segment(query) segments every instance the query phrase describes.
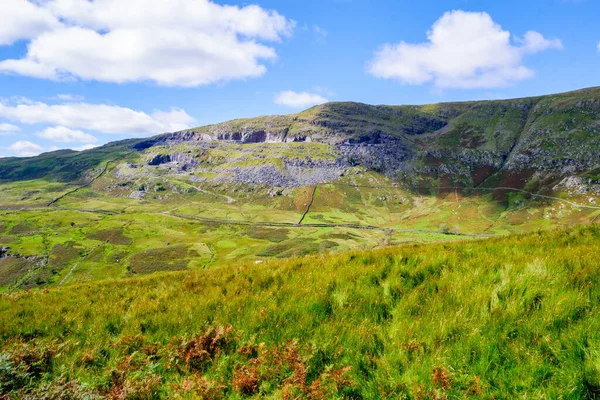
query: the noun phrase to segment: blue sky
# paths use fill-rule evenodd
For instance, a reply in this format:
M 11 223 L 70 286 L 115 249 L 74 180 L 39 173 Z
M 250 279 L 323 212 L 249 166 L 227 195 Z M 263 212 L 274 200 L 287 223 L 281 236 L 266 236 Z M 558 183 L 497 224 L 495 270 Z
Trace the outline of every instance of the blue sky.
M 143 136 L 242 117 L 296 112 L 322 101 L 356 101 L 374 104 L 416 104 L 477 99 L 510 98 L 559 92 L 600 85 L 600 2 L 593 0 L 453 0 L 395 1 L 387 0 L 329 0 L 230 2 L 199 0 L 43 0 L 4 0 L 0 14 L 0 156 L 31 155 L 58 148 L 81 149 L 124 138 Z

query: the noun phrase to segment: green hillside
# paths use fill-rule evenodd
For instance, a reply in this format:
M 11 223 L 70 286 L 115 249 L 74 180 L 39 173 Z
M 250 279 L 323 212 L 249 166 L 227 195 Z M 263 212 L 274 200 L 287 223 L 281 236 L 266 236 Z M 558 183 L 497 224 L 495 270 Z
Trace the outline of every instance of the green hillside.
M 570 227 L 597 221 L 600 214 L 600 87 L 570 93 L 522 99 L 411 106 L 373 106 L 356 103 L 328 103 L 297 114 L 239 120 L 148 138 L 117 142 L 83 152 L 61 151 L 23 159 L 0 159 L 0 292 L 103 280 L 129 278 L 162 271 L 197 270 L 306 255 L 403 244 L 474 239 Z
M 242 144 L 264 143 L 316 142 L 328 145 L 335 159 L 383 171 L 386 175 L 412 182 L 424 180 L 431 184 L 431 174 L 446 176 L 455 183 L 463 185 L 479 185 L 481 181 L 494 176 L 500 180 L 512 171 L 524 172 L 527 180 L 534 170 L 548 175 L 563 176 L 567 173 L 582 173 L 600 166 L 600 129 L 600 87 L 566 93 L 520 99 L 437 104 L 416 106 L 375 106 L 358 103 L 327 103 L 296 114 L 243 119 L 161 135 L 145 140 L 132 140 L 115 143 L 80 153 L 48 154 L 27 159 L 0 159 L 0 180 L 4 182 L 42 178 L 63 182 L 75 180 L 107 161 L 129 153 L 140 155 L 155 151 L 162 146 L 171 146 L 184 143 L 195 147 L 208 140 Z
M 600 398 L 600 263 L 597 254 L 600 244 L 600 87 L 569 93 L 523 99 L 413 106 L 373 106 L 356 103 L 328 103 L 297 114 L 239 120 L 148 138 L 117 142 L 84 152 L 60 151 L 24 159 L 0 159 L 0 399 L 76 399 L 235 398 L 309 399 Z
M 0 389 L 11 398 L 94 398 L 100 396 L 131 399 L 168 398 L 385 398 L 437 399 L 446 398 L 596 398 L 600 393 L 600 266 L 596 251 L 600 246 L 600 227 L 593 226 L 461 243 L 395 247 L 236 266 L 193 272 L 164 273 L 141 279 L 74 285 L 65 288 L 6 294 L 0 297 Z

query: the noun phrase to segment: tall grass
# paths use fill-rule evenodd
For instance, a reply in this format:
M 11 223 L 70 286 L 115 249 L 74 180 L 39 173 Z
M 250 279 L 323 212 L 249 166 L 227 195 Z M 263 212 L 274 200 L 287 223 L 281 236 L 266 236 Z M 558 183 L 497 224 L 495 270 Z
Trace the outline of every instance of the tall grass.
M 156 274 L 145 278 L 69 286 L 57 289 L 5 295 L 0 298 L 0 391 L 13 397 L 50 398 L 59 391 L 76 397 L 143 398 L 240 398 L 244 397 L 299 398 L 590 398 L 600 397 L 600 305 L 600 227 L 589 227 L 451 244 L 417 245 L 316 256 L 192 272 Z

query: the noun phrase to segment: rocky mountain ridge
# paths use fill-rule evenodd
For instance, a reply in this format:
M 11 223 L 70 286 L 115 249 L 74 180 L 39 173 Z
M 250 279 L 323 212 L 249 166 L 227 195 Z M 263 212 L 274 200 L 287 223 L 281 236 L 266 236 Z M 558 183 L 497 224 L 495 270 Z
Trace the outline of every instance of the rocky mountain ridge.
M 161 135 L 148 139 L 118 142 L 82 153 L 63 153 L 50 157 L 46 155 L 35 158 L 0 160 L 0 173 L 4 180 L 14 180 L 61 175 L 60 171 L 71 171 L 67 179 L 73 179 L 73 170 L 84 172 L 87 167 L 97 167 L 99 160 L 107 160 L 114 154 L 136 159 L 131 165 L 143 166 L 147 174 L 169 163 L 171 173 L 201 174 L 200 178 L 276 186 L 298 186 L 330 181 L 350 172 L 353 168 L 374 170 L 414 185 L 424 182 L 451 185 L 473 185 L 509 183 L 520 188 L 532 180 L 552 180 L 554 185 L 565 177 L 586 174 L 595 177 L 600 166 L 600 88 L 592 88 L 568 93 L 511 100 L 480 101 L 414 106 L 374 106 L 357 103 L 327 103 L 293 115 L 271 116 L 237 120 Z

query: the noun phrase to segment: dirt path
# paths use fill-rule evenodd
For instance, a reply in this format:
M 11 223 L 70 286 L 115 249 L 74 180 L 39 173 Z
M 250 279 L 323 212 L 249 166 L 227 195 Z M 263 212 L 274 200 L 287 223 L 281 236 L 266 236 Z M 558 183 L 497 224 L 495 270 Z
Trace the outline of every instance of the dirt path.
M 206 194 L 224 198 L 227 200 L 227 204 L 231 204 L 237 201 L 233 198 L 227 195 L 217 193 L 208 191 L 200 188 L 196 186 L 192 186 L 195 188 L 199 191 Z
M 309 212 L 318 186 L 315 186 L 312 193 L 311 198 L 303 215 L 298 223 L 288 222 L 264 222 L 248 220 L 236 220 L 198 217 L 194 216 L 173 213 L 174 210 L 162 212 L 158 211 L 144 214 L 155 214 L 194 221 L 227 225 L 253 226 L 274 227 L 301 228 L 307 227 L 318 228 L 344 228 L 370 230 L 388 231 L 408 233 L 432 233 L 439 234 L 442 232 L 430 230 L 382 227 L 373 225 L 351 224 L 319 223 L 302 223 Z M 461 188 L 467 190 L 486 191 L 507 190 L 525 193 L 533 197 L 549 199 L 569 204 L 573 207 L 587 209 L 600 210 L 599 206 L 584 205 L 580 204 L 553 196 L 543 195 L 533 193 L 520 189 L 505 187 L 499 187 L 495 188 Z M 62 208 L 56 207 L 56 211 L 66 210 L 85 212 L 109 214 L 114 213 L 106 210 L 90 209 Z M 485 237 L 496 236 L 491 234 L 484 234 L 447 233 L 447 235 L 475 237 Z M 366 186 L 339 184 L 344 186 L 397 189 L 396 187 L 390 186 Z M 437 189 L 458 189 L 455 187 L 441 187 Z M 22 210 L 33 210 L 38 208 L 33 207 Z M 594 218 L 593 222 L 600 218 L 600 214 Z M 20 210 L 12 208 L 7 211 L 18 211 Z M 130 214 L 140 214 L 127 212 L 125 215 Z M 71 271 L 63 281 L 71 275 Z M 74 270 L 79 263 L 72 268 Z M 66 194 L 60 197 L 62 198 L 68 194 Z M 40 210 L 45 207 L 39 207 Z
M 566 203 L 578 208 L 600 210 L 600 206 L 594 206 L 578 204 L 558 197 L 545 195 L 537 194 L 520 189 L 508 187 L 482 188 L 480 187 L 472 188 L 464 187 L 462 188 L 454 186 L 450 187 L 449 186 L 433 187 L 422 186 L 411 188 L 414 189 L 440 189 L 459 190 L 457 189 L 476 191 L 496 191 L 501 190 L 521 192 L 535 197 L 555 200 Z M 332 183 L 330 185 L 360 188 L 399 189 L 393 186 L 377 186 L 357 185 L 343 184 Z
M 430 230 L 397 228 L 381 227 L 372 225 L 350 224 L 316 223 L 300 224 L 288 222 L 267 222 L 240 220 L 232 220 L 208 218 L 177 214 L 172 214 L 165 212 L 155 212 L 154 214 L 160 214 L 165 216 L 201 222 L 228 225 L 271 227 L 304 228 L 344 228 L 370 230 L 399 232 L 406 233 L 427 233 L 442 234 L 450 236 L 481 237 L 490 237 L 495 235 L 457 233 L 443 233 L 439 231 Z

